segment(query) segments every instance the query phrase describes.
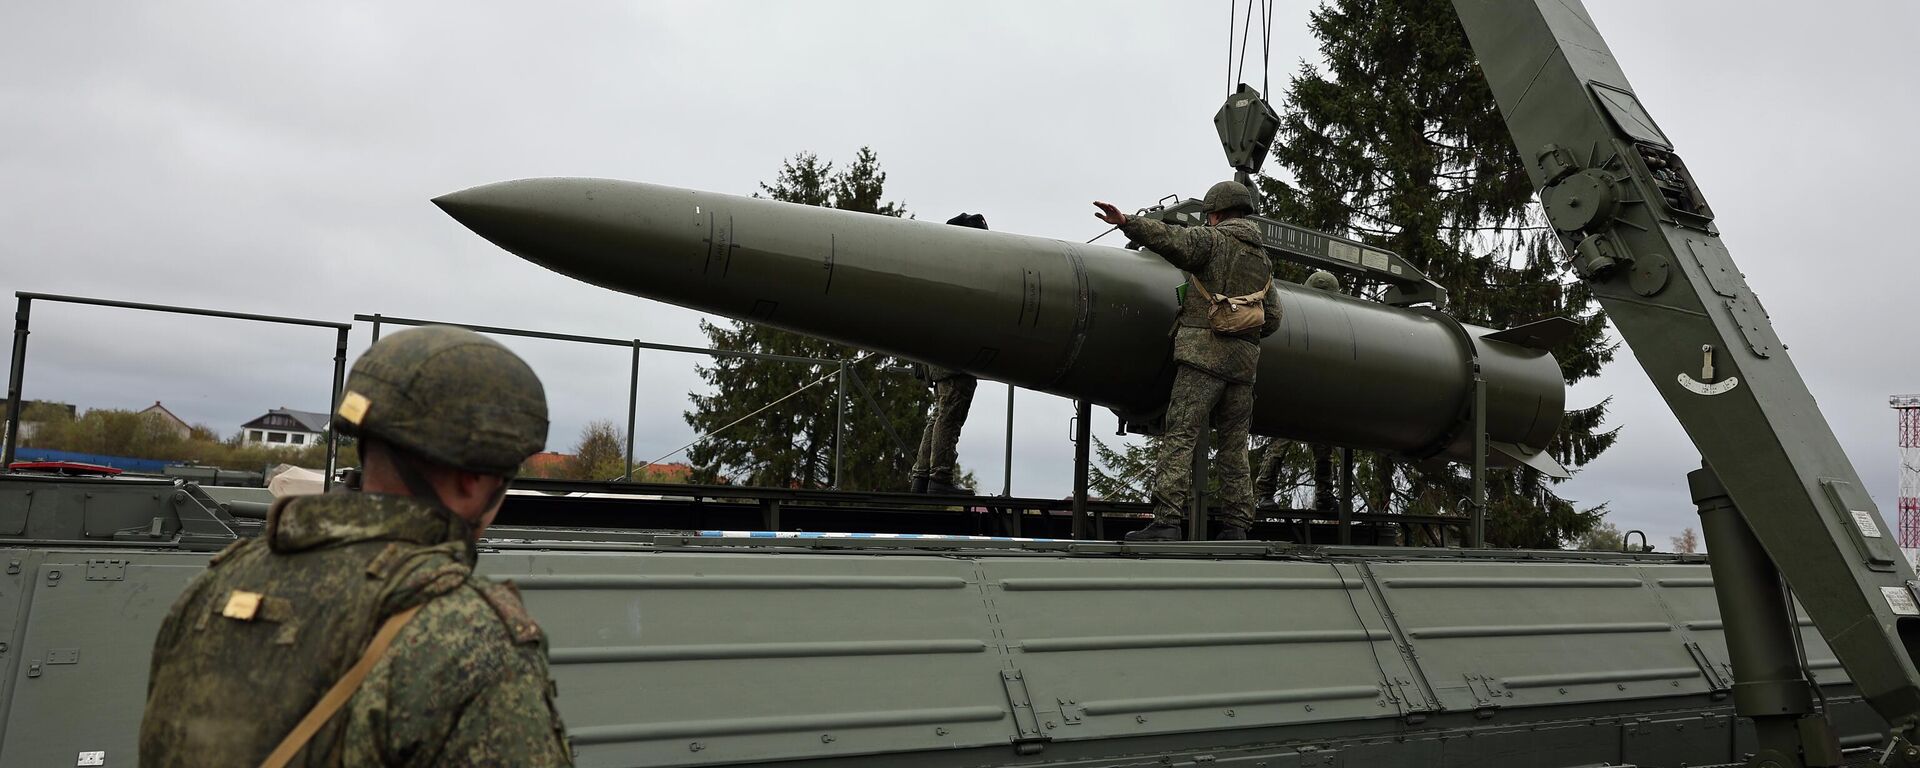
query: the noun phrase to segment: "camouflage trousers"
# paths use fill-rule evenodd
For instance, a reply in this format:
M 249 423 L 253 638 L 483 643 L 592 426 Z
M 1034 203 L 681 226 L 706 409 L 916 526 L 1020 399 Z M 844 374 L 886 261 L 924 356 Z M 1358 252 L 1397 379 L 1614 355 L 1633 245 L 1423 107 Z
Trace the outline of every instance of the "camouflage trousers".
M 1256 503 L 1274 502 L 1285 457 L 1292 445 L 1290 441 L 1278 438 L 1268 438 L 1261 452 L 1261 460 L 1253 475 L 1253 492 Z
M 977 387 L 977 378 L 957 373 L 934 382 L 934 402 L 923 431 L 912 475 L 928 477 L 933 482 L 953 484 L 957 458 L 957 443 Z
M 1203 429 L 1215 429 L 1217 439 L 1212 471 L 1220 477 L 1220 517 L 1222 524 L 1244 528 L 1252 524 L 1253 499 L 1248 454 L 1249 427 L 1254 397 L 1252 384 L 1231 382 L 1185 364 L 1178 366 L 1166 416 L 1166 426 L 1156 467 L 1153 494 L 1155 520 L 1176 525 L 1185 519 L 1193 484 L 1192 468 L 1195 445 Z

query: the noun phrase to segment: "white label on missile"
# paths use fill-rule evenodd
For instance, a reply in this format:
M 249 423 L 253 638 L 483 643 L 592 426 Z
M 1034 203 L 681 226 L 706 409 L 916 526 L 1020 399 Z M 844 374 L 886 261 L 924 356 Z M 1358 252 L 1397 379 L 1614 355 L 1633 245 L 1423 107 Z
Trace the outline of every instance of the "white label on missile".
M 1329 244 L 1329 254 L 1332 258 L 1349 263 L 1359 264 L 1360 260 L 1360 248 L 1353 244 L 1332 240 Z
M 1865 538 L 1882 538 L 1882 533 L 1872 514 L 1861 510 L 1851 510 L 1851 514 L 1856 525 Z
M 1677 377 L 1680 386 L 1696 394 L 1707 396 L 1719 395 L 1732 390 L 1738 386 L 1739 382 L 1738 377 L 1731 377 L 1710 384 L 1701 382 L 1682 372 Z
M 1361 261 L 1363 265 L 1369 268 L 1383 271 L 1387 269 L 1389 262 L 1387 254 L 1379 251 L 1367 250 L 1362 253 Z
M 1906 587 L 1882 586 L 1881 590 L 1886 601 L 1894 614 L 1908 616 L 1920 616 L 1920 605 L 1916 604 L 1913 594 Z
M 105 766 L 105 751 L 83 751 L 78 753 L 78 758 L 75 766 Z

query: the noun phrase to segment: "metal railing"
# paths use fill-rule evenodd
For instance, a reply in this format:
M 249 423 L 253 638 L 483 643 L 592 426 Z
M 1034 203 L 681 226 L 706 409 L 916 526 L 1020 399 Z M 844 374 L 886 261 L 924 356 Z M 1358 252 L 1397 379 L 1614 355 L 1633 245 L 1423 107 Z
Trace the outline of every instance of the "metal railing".
M 704 355 L 716 358 L 729 357 L 836 367 L 838 383 L 835 405 L 834 476 L 833 487 L 840 487 L 842 474 L 841 447 L 845 433 L 845 378 L 849 361 L 753 352 L 721 350 L 653 342 L 636 339 L 622 339 L 516 328 L 391 316 L 380 314 L 355 314 L 354 321 L 370 323 L 374 342 L 379 340 L 384 325 L 418 326 L 437 325 L 460 327 L 482 333 L 594 345 L 627 348 L 631 350 L 625 450 L 626 479 L 631 479 L 635 470 L 635 430 L 637 413 L 640 360 L 642 350 Z
M 643 350 L 700 355 L 716 358 L 742 358 L 831 367 L 836 384 L 832 486 L 842 487 L 849 389 L 877 412 L 881 406 L 852 366 L 860 360 L 829 359 L 743 351 L 722 350 L 646 341 L 375 314 L 355 314 L 352 321 L 370 324 L 372 341 L 378 341 L 384 326 L 448 325 L 490 334 L 625 348 L 630 350 L 629 387 L 624 453 L 626 473 L 622 479 L 632 479 L 636 467 L 635 445 L 640 357 Z M 0 439 L 0 471 L 7 471 L 14 462 L 24 399 L 22 393 L 33 302 L 39 301 L 332 329 L 336 334 L 328 415 L 338 408 L 346 371 L 346 352 L 352 323 L 141 302 L 28 292 L 15 292 L 18 299 L 4 423 L 5 434 Z M 1008 385 L 1007 421 L 1002 496 L 1012 496 L 1011 479 L 1013 463 L 1014 410 L 1012 385 Z M 331 487 L 338 460 L 338 435 L 332 430 L 327 431 L 326 487 Z M 906 455 L 914 454 L 914 446 L 883 421 L 886 434 Z
M 876 412 L 880 406 L 852 366 L 868 358 L 845 360 L 714 349 L 646 341 L 373 314 L 355 314 L 352 320 L 371 324 L 372 340 L 377 341 L 385 325 L 419 326 L 444 325 L 466 328 L 481 333 L 630 349 L 629 384 L 625 454 L 626 476 L 618 480 L 631 481 L 636 468 L 634 435 L 637 418 L 640 356 L 643 350 L 700 355 L 716 358 L 743 358 L 832 367 L 836 381 L 833 459 L 833 488 L 841 488 L 849 386 Z M 346 352 L 352 324 L 313 319 L 19 291 L 6 404 L 4 441 L 0 441 L 0 472 L 8 471 L 13 463 L 24 401 L 22 394 L 32 303 L 38 301 L 334 329 L 335 341 L 329 415 L 338 408 L 346 371 Z M 1075 481 L 1070 506 L 1075 537 L 1103 537 L 1102 514 L 1089 514 L 1087 480 L 1090 469 L 1090 403 L 1077 401 L 1072 428 Z M 1386 522 L 1390 517 L 1401 523 L 1465 527 L 1478 544 L 1479 517 L 1410 519 L 1405 516 L 1360 515 L 1351 510 L 1352 460 L 1350 452 L 1341 449 L 1340 503 L 1339 513 L 1324 515 L 1339 523 L 1341 543 L 1345 543 L 1351 522 Z M 1011 484 L 1015 414 L 1014 386 L 1008 383 L 1003 485 L 1000 497 L 1014 502 Z M 331 487 L 338 461 L 338 437 L 334 430 L 327 430 L 326 487 Z M 886 433 L 905 454 L 912 455 L 915 449 L 883 421 Z M 1290 516 L 1303 522 L 1323 516 L 1297 509 Z M 1205 504 L 1203 493 L 1195 492 L 1196 503 Z M 1024 500 L 1010 507 L 1034 507 Z
M 178 306 L 16 291 L 17 305 L 7 397 L 4 443 L 0 445 L 0 472 L 10 469 L 14 461 L 23 404 L 22 394 L 32 303 L 39 301 L 249 321 L 273 324 L 328 328 L 336 331 L 332 386 L 330 392 L 329 415 L 336 410 L 344 381 L 350 324 L 310 319 Z M 324 487 L 331 489 L 337 461 L 338 444 L 335 431 L 330 428 L 327 432 L 327 454 Z

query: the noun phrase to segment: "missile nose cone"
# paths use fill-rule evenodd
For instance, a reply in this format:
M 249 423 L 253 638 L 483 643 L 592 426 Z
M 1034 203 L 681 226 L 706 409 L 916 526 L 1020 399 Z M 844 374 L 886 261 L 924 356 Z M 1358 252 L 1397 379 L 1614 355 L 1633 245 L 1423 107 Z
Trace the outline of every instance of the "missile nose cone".
M 564 194 L 546 179 L 526 179 L 488 184 L 446 194 L 433 198 L 432 202 L 450 216 L 471 230 L 505 249 L 525 257 L 531 246 L 537 245 L 542 232 L 555 235 L 570 225 L 566 220 L 575 216 L 580 208 L 581 196 Z
M 586 273 L 599 271 L 599 264 L 621 253 L 630 253 L 637 244 L 633 239 L 636 204 L 648 201 L 633 199 L 636 185 L 592 179 L 564 178 L 535 178 L 492 183 L 434 197 L 432 202 L 461 224 L 505 250 L 560 273 L 592 281 Z M 625 200 L 624 207 L 614 201 Z

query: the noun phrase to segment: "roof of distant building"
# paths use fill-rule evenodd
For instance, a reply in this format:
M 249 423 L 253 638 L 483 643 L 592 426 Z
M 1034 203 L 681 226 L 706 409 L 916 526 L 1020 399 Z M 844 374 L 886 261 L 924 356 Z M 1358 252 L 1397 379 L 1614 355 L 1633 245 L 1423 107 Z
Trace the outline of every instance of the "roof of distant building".
M 191 429 L 190 425 L 162 405 L 161 401 L 156 401 L 153 405 L 141 411 L 140 414 L 149 414 L 160 416 L 184 429 Z
M 574 457 L 567 454 L 549 451 L 533 454 L 526 459 L 526 466 L 531 470 L 542 470 L 561 466 Z
M 261 422 L 269 417 L 277 415 L 285 416 L 291 419 L 301 428 L 308 432 L 323 433 L 327 431 L 330 420 L 327 414 L 282 408 L 276 408 L 242 425 L 243 428 L 271 428 Z
M 656 463 L 645 466 L 645 470 L 657 479 L 665 481 L 683 481 L 691 476 L 692 469 L 688 463 Z

